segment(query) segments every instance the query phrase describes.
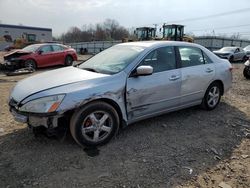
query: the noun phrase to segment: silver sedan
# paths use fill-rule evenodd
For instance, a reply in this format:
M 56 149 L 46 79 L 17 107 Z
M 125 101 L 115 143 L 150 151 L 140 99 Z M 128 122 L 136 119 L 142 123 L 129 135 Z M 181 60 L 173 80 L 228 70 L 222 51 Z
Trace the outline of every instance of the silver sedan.
M 238 61 L 243 61 L 247 60 L 247 56 L 245 51 L 240 47 L 224 47 L 216 51 L 212 51 L 221 58 L 227 59 L 231 62 Z
M 35 130 L 42 127 L 49 133 L 53 133 L 62 127 L 69 128 L 72 135 L 76 142 L 82 146 L 95 146 L 107 143 L 117 132 L 119 128 L 137 121 L 192 106 L 199 105 L 208 110 L 213 110 L 219 104 L 221 97 L 231 86 L 232 80 L 231 65 L 227 60 L 221 59 L 205 48 L 200 45 L 182 42 L 164 41 L 149 41 L 147 42 L 133 42 L 116 45 L 98 54 L 77 67 L 68 67 L 42 73 L 25 79 L 19 82 L 14 88 L 11 93 L 9 102 L 10 110 L 17 121 L 28 123 L 29 126 Z

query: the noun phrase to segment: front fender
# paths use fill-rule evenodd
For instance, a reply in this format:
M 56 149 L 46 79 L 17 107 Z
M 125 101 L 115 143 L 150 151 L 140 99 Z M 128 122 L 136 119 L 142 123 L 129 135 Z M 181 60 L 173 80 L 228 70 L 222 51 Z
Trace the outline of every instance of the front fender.
M 70 110 L 74 110 L 84 106 L 87 105 L 87 104 L 98 100 L 110 102 L 112 106 L 114 103 L 116 107 L 118 107 L 121 113 L 123 120 L 127 121 L 127 115 L 126 111 L 124 93 L 124 89 L 120 89 L 120 90 L 113 92 L 109 91 L 102 94 L 92 94 L 83 98 L 82 97 L 78 98 L 76 94 L 75 97 L 69 96 L 68 95 L 57 110 L 59 113 L 63 113 Z

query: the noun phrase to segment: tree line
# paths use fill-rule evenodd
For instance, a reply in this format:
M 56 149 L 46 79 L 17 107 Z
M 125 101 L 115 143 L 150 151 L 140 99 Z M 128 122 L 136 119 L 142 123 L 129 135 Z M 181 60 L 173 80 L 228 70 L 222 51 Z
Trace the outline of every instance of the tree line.
M 106 19 L 103 23 L 99 23 L 94 26 L 92 25 L 87 25 L 89 26 L 84 25 L 81 29 L 77 27 L 72 27 L 65 33 L 64 33 L 60 36 L 56 40 L 62 41 L 63 43 L 82 42 L 94 41 L 111 40 L 121 40 L 129 37 L 129 31 L 124 27 L 119 25 L 119 24 L 116 20 L 110 19 Z

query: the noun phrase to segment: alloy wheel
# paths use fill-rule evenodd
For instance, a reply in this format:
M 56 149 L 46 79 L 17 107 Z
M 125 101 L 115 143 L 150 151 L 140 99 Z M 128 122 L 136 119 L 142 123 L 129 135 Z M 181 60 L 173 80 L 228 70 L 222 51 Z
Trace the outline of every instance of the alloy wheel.
M 99 142 L 103 140 L 109 136 L 112 130 L 113 125 L 113 121 L 111 117 L 107 112 L 101 111 L 95 111 L 88 115 L 84 120 L 82 125 L 82 129 L 81 129 L 83 137 L 87 140 L 93 142 Z
M 219 101 L 220 95 L 220 89 L 216 86 L 214 86 L 210 88 L 207 99 L 207 103 L 210 108 L 212 108 L 216 106 Z

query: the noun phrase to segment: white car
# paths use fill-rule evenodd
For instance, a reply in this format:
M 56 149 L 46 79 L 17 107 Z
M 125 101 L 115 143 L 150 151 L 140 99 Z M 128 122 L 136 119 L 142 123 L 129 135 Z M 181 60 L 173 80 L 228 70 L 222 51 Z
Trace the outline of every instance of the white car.
M 250 59 L 250 45 L 247 46 L 243 49 L 245 52 L 248 58 L 249 57 Z
M 240 47 L 224 47 L 219 50 L 215 51 L 213 51 L 216 55 L 220 57 L 220 58 L 227 59 L 231 62 L 238 61 L 246 61 L 247 59 L 246 52 Z

